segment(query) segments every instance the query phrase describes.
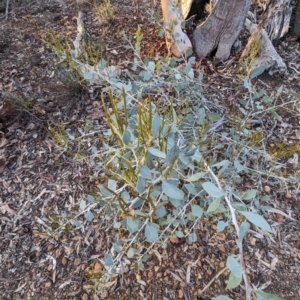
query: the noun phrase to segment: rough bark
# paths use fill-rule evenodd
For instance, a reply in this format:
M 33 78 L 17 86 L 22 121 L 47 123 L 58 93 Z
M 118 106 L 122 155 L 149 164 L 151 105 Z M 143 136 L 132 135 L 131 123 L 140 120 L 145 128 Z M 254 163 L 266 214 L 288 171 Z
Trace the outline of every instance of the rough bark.
M 270 40 L 274 42 L 275 43 L 288 32 L 289 29 L 292 12 L 293 9 L 291 4 L 291 0 L 278 0 L 274 1 L 271 1 L 269 8 L 268 6 L 268 11 L 267 20 L 265 25 L 264 28 L 268 34 Z
M 166 41 L 168 49 L 174 56 L 179 57 L 186 53 L 192 46 L 191 42 L 185 33 L 182 31 L 181 24 L 184 20 L 180 7 L 177 0 L 162 0 L 161 2 L 165 27 L 165 33 Z
M 249 20 L 247 18 L 245 24 L 250 33 L 252 34 L 244 51 L 241 56 L 241 60 L 246 57 L 244 53 L 248 47 L 250 47 L 255 42 L 254 39 L 260 39 L 262 46 L 259 52 L 258 56 L 253 63 L 251 67 L 251 71 L 259 67 L 263 67 L 263 70 L 269 70 L 269 74 L 271 75 L 278 72 L 278 73 L 285 74 L 287 73 L 287 69 L 286 65 L 275 49 L 266 31 L 255 24 L 254 24 Z
M 296 4 L 294 16 L 293 33 L 293 34 L 296 38 L 300 39 L 300 0 L 298 0 Z
M 223 61 L 229 58 L 231 48 L 242 28 L 252 0 L 233 0 L 229 1 L 225 0 L 218 0 L 213 9 L 211 14 L 206 21 L 199 26 L 193 33 L 193 39 L 196 53 L 199 58 L 203 58 L 209 55 L 212 51 L 216 50 L 215 61 Z

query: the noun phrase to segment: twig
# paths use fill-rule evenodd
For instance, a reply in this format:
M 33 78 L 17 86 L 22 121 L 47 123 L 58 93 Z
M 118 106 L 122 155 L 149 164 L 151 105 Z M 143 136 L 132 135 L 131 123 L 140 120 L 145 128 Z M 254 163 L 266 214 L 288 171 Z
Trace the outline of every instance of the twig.
M 211 169 L 207 164 L 208 163 L 204 162 L 206 167 L 208 171 L 212 176 L 217 184 L 219 189 L 224 192 L 224 197 L 227 204 L 231 213 L 232 219 L 237 235 L 238 237 L 239 233 L 239 225 L 236 216 L 234 207 L 231 204 L 231 202 L 224 191 L 218 179 L 214 173 Z M 240 262 L 243 270 L 243 277 L 245 285 L 246 293 L 246 298 L 247 300 L 251 300 L 252 289 L 251 284 L 246 273 L 245 266 L 245 264 L 243 254 L 243 248 L 242 241 L 237 240 L 236 242 L 239 249 Z
M 228 269 L 228 267 L 226 267 L 224 268 L 217 273 L 204 288 L 201 290 L 200 295 L 204 293 L 216 279 Z
M 5 18 L 6 21 L 8 18 L 8 12 L 9 8 L 10 0 L 7 0 L 6 5 Z

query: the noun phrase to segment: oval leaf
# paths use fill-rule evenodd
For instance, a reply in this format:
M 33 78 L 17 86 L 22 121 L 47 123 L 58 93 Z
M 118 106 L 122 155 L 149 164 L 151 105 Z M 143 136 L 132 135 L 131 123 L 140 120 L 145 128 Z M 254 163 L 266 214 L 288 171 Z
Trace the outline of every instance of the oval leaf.
M 257 190 L 253 189 L 250 189 L 249 191 L 248 189 L 243 197 L 243 199 L 248 200 L 250 200 L 256 197 Z
M 157 114 L 155 114 L 152 120 L 152 133 L 154 137 L 158 137 L 161 124 L 161 119 L 159 115 Z
M 212 183 L 210 182 L 206 182 L 202 184 L 202 185 L 204 189 L 211 197 L 215 197 L 216 198 L 220 197 L 224 195 L 222 191 L 216 186 Z
M 203 213 L 203 209 L 198 205 L 194 205 L 191 207 L 191 211 L 193 215 L 199 218 L 201 218 L 201 217 Z
M 141 194 L 143 192 L 144 192 L 146 185 L 146 181 L 144 177 L 140 176 L 139 175 L 137 184 L 136 188 L 138 193 Z
M 162 184 L 162 189 L 165 194 L 169 197 L 178 200 L 182 200 L 184 197 L 184 193 L 182 191 L 172 184 L 169 183 L 165 181 Z
M 91 211 L 87 211 L 87 213 L 85 215 L 86 220 L 90 222 L 94 219 L 94 216 L 92 212 Z
M 233 274 L 236 277 L 242 277 L 242 273 L 243 271 L 241 266 L 237 260 L 232 256 L 229 256 L 227 259 L 227 260 L 226 264 L 229 269 Z
M 212 212 L 214 212 L 220 205 L 220 198 L 216 198 L 209 206 L 207 210 L 207 213 Z
M 134 220 L 132 217 L 128 217 L 126 220 L 126 226 L 128 230 L 130 233 L 134 233 L 140 229 L 141 223 L 138 219 Z
M 147 241 L 151 243 L 157 241 L 158 237 L 158 229 L 155 227 L 147 224 L 145 230 L 145 236 Z
M 143 165 L 140 170 L 140 175 L 147 179 L 150 179 L 151 181 L 152 177 L 151 172 L 149 168 L 145 165 Z
M 250 227 L 250 224 L 247 222 L 243 222 L 240 227 L 239 231 L 239 235 L 238 240 L 240 242 L 242 242 L 243 239 Z
M 164 158 L 164 159 L 166 158 L 166 154 L 163 152 L 155 148 L 151 147 L 147 150 L 150 151 L 148 152 L 155 156 L 160 158 Z
M 185 181 L 190 181 L 188 182 L 196 181 L 201 178 L 202 178 L 207 174 L 204 172 L 199 172 L 197 173 L 196 173 L 186 178 Z
M 247 218 L 250 222 L 256 226 L 261 228 L 262 229 L 272 233 L 272 230 L 270 226 L 264 218 L 256 213 L 242 211 L 238 211 Z
M 256 295 L 258 300 L 284 300 L 284 299 L 276 295 L 268 293 L 261 291 L 257 290 L 255 291 L 254 291 Z
M 221 295 L 219 296 L 218 296 L 212 300 L 233 300 L 233 299 L 227 296 Z
M 230 273 L 228 282 L 226 288 L 227 289 L 232 289 L 238 286 L 239 286 L 240 282 L 241 284 L 242 276 L 241 277 L 237 277 L 235 276 L 231 273 Z

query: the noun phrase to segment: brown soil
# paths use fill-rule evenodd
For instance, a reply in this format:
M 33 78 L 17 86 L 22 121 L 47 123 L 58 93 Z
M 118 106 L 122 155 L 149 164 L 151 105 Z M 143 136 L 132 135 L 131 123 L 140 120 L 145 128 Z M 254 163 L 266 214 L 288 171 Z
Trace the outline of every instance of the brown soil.
M 225 294 L 235 299 L 245 299 L 243 287 L 229 291 L 224 290 L 228 272 L 223 273 L 203 295 L 201 291 L 225 265 L 228 253 L 236 251 L 235 238 L 230 229 L 220 234 L 215 225 L 203 222 L 198 241 L 194 243 L 184 240 L 173 240 L 165 250 L 158 248 L 153 251 L 144 271 L 138 273 L 127 264 L 124 276 L 115 277 L 110 286 L 97 293 L 92 290 L 88 273 L 103 268 L 98 259 L 110 251 L 112 240 L 110 231 L 106 231 L 98 220 L 85 224 L 85 230 L 77 230 L 67 224 L 61 234 L 56 230 L 63 226 L 62 214 L 75 217 L 78 213 L 79 202 L 97 189 L 96 183 L 91 180 L 93 172 L 86 159 L 74 159 L 74 154 L 90 155 L 91 141 L 82 142 L 80 148 L 71 142 L 65 152 L 65 143 L 57 141 L 55 132 L 64 131 L 71 135 L 77 135 L 79 127 L 87 131 L 90 125 L 100 129 L 105 125 L 101 118 L 103 114 L 98 103 L 101 87 L 91 89 L 83 83 L 72 73 L 64 73 L 64 69 L 57 65 L 57 56 L 42 40 L 50 31 L 74 41 L 76 34 L 76 19 L 78 8 L 73 1 L 39 1 L 16 5 L 5 21 L 5 10 L 0 10 L 0 108 L 0 170 L 0 299 L 125 299 L 210 299 L 220 294 Z M 275 214 L 267 214 L 266 219 L 273 224 L 276 236 L 265 236 L 253 231 L 247 236 L 244 248 L 247 271 L 254 286 L 281 296 L 287 300 L 300 300 L 300 238 L 299 223 Z M 103 55 L 112 64 L 131 62 L 134 54 L 124 48 L 123 30 L 129 38 L 134 35 L 139 25 L 143 31 L 142 55 L 166 54 L 164 39 L 157 36 L 159 29 L 149 21 L 146 12 L 142 11 L 139 17 L 135 17 L 132 0 L 111 0 L 116 10 L 114 20 L 111 24 L 100 25 L 89 3 L 85 2 L 81 6 L 88 16 L 86 24 L 92 41 L 104 41 Z M 209 59 L 197 63 L 204 73 L 205 87 L 204 92 L 208 100 L 216 101 L 228 109 L 236 106 L 242 94 L 237 88 L 239 80 L 236 74 L 238 57 L 233 56 L 229 62 L 220 66 L 213 66 Z M 286 77 L 264 75 L 255 81 L 256 86 L 272 92 L 282 85 L 287 90 L 300 91 L 299 44 L 286 37 L 279 46 L 279 52 L 290 67 Z M 271 141 L 275 143 L 282 140 L 296 142 L 299 138 L 300 114 L 293 115 L 283 112 L 284 119 L 274 130 Z M 300 220 L 300 201 L 298 187 L 291 187 L 291 197 L 285 197 L 285 191 L 270 190 L 276 208 L 285 212 L 296 220 Z M 93 145 L 101 148 L 101 141 L 94 137 Z M 274 126 L 271 122 L 266 128 Z

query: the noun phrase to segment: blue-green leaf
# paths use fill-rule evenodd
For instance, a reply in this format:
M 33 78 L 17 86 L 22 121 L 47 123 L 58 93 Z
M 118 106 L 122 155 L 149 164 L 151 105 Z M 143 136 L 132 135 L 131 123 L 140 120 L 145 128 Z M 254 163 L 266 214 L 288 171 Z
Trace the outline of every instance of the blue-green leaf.
M 245 168 L 238 160 L 234 160 L 234 165 L 238 173 L 239 172 L 240 172 L 244 170 Z
M 148 64 L 148 66 L 151 72 L 152 70 L 152 73 L 155 69 L 155 63 L 153 61 L 149 61 Z
M 85 209 L 87 205 L 85 200 L 81 200 L 80 205 L 80 209 L 83 210 Z
M 156 113 L 153 117 L 152 122 L 152 133 L 154 137 L 158 137 L 161 124 L 162 120 L 161 122 L 161 117 L 157 114 Z
M 131 247 L 131 249 L 130 247 L 127 253 L 128 258 L 130 258 L 134 257 L 134 256 L 137 252 L 137 250 L 136 249 Z
M 188 235 L 188 239 L 192 242 L 196 242 L 197 240 L 197 235 L 195 233 L 191 233 Z
M 249 212 L 243 211 L 238 211 L 247 218 L 250 222 L 256 226 L 261 228 L 262 229 L 272 233 L 272 230 L 270 226 L 264 218 L 256 213 Z
M 183 180 L 191 182 L 199 180 L 199 179 L 204 177 L 207 173 L 205 172 L 200 172 L 196 173 L 190 176 Z
M 130 143 L 131 139 L 131 133 L 126 129 L 123 134 L 122 139 L 125 145 L 128 145 Z
M 176 145 L 174 145 L 168 152 L 166 156 L 166 162 L 170 165 L 172 162 L 173 164 L 173 159 L 178 157 L 179 153 L 179 147 Z
M 239 262 L 238 262 L 232 255 L 228 257 L 227 260 L 226 264 L 229 269 L 233 274 L 236 277 L 241 277 L 243 271 L 241 266 Z
M 163 218 L 167 213 L 167 211 L 165 207 L 166 206 L 162 206 L 160 207 L 155 211 L 155 215 L 159 218 Z
M 279 296 L 272 294 L 264 292 L 259 290 L 256 290 L 254 291 L 256 295 L 258 300 L 285 300 Z
M 104 261 L 105 265 L 109 267 L 113 265 L 114 264 L 112 256 L 110 254 L 105 254 L 104 259 Z
M 266 67 L 262 65 L 259 66 L 255 68 L 256 69 L 251 70 L 250 77 L 252 79 L 257 77 L 263 73 L 266 69 Z
M 201 218 L 203 213 L 203 208 L 202 210 L 201 206 L 197 205 L 193 205 L 191 208 L 191 210 L 192 214 L 196 217 Z
M 94 219 L 94 216 L 92 212 L 91 211 L 87 211 L 85 215 L 86 220 L 90 222 Z
M 207 210 L 207 213 L 212 212 L 214 212 L 220 205 L 220 198 L 216 198 L 216 200 L 215 198 L 211 204 L 210 204 Z
M 145 165 L 143 165 L 140 170 L 140 175 L 147 179 L 150 179 L 151 181 L 152 177 L 151 172 L 149 168 Z
M 250 200 L 256 197 L 257 191 L 258 190 L 252 189 L 248 190 L 247 190 L 245 194 L 242 198 L 245 200 Z
M 238 241 L 241 242 L 242 242 L 243 239 L 250 227 L 250 224 L 249 223 L 245 221 L 245 222 L 242 223 L 240 227 L 239 232 Z
M 241 283 L 242 277 L 243 276 L 238 277 L 234 276 L 232 272 L 231 272 L 229 276 L 229 279 L 227 284 L 226 289 L 232 289 L 236 287 Z
M 163 152 L 155 148 L 151 147 L 149 148 L 148 149 L 149 153 L 150 153 L 155 156 L 161 158 L 165 159 L 166 158 L 166 154 Z
M 219 296 L 218 296 L 212 300 L 233 300 L 233 299 L 227 296 L 221 295 Z
M 210 182 L 206 182 L 202 184 L 203 187 L 206 192 L 211 196 L 216 198 L 221 197 L 224 195 L 222 191 L 216 186 L 212 183 Z
M 95 200 L 94 196 L 93 196 L 89 194 L 88 196 L 87 194 L 87 199 L 90 203 L 94 203 L 95 201 Z
M 130 233 L 134 233 L 140 229 L 141 225 L 141 224 L 140 220 L 136 219 L 135 220 L 131 217 L 127 217 L 126 222 L 126 226 L 128 230 Z
M 140 193 L 144 192 L 146 185 L 146 181 L 144 177 L 140 176 L 138 176 L 137 188 L 136 186 L 136 188 L 138 193 Z
M 221 220 L 222 221 L 218 221 L 217 228 L 219 231 L 222 231 L 226 228 L 227 224 L 227 223 Z
M 183 191 L 178 188 L 172 184 L 169 183 L 165 181 L 163 181 L 162 185 L 162 189 L 165 194 L 169 197 L 178 200 L 182 200 L 184 198 L 184 194 Z
M 145 230 L 145 236 L 147 241 L 151 243 L 157 241 L 158 237 L 158 230 L 157 226 L 153 226 L 157 224 L 147 224 Z

